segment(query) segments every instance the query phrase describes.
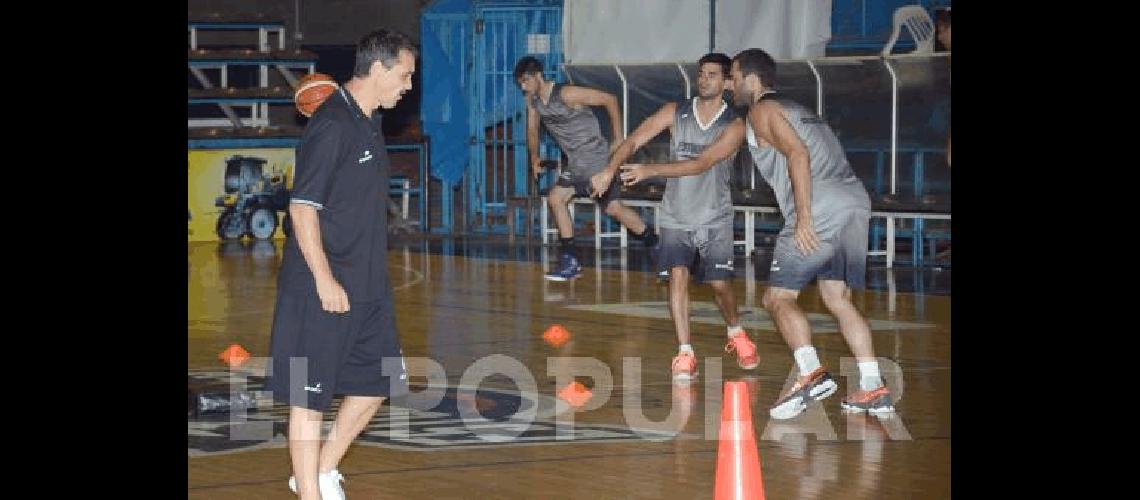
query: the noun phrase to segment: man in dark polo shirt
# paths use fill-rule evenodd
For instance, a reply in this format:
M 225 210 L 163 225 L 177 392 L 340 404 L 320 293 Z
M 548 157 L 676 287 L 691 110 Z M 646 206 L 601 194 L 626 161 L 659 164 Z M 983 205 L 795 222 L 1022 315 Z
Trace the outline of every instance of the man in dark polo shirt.
M 272 360 L 268 386 L 275 400 L 290 405 L 288 440 L 294 475 L 288 485 L 304 499 L 345 499 L 337 466 L 347 449 L 387 398 L 407 391 L 406 373 L 396 327 L 391 285 L 387 271 L 387 199 L 389 168 L 378 107 L 391 109 L 412 86 L 416 49 L 405 35 L 381 29 L 365 36 L 357 46 L 354 76 L 324 102 L 312 116 L 297 147 L 294 185 L 289 209 L 294 233 L 285 245 L 270 345 Z M 345 395 L 327 441 L 321 442 L 322 416 L 336 394 Z

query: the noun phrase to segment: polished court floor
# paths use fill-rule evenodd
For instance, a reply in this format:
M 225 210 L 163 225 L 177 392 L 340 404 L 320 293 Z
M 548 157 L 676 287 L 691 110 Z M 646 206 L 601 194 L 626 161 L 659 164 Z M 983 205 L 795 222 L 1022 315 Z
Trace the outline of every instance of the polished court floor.
M 584 276 L 571 283 L 546 282 L 541 275 L 557 259 L 552 250 L 503 239 L 465 240 L 410 238 L 392 242 L 389 259 L 399 331 L 414 393 L 384 406 L 341 463 L 348 498 L 712 498 L 716 473 L 723 381 L 746 381 L 765 491 L 769 499 L 950 498 L 950 270 L 890 271 L 872 266 L 869 289 L 854 298 L 870 321 L 884 376 L 899 399 L 892 419 L 842 413 L 838 402 L 857 378 L 854 361 L 814 288 L 806 288 L 799 302 L 809 317 L 820 358 L 839 380 L 841 391 L 790 421 L 771 420 L 766 411 L 793 374 L 793 358 L 759 303 L 764 288 L 750 259 L 738 254 L 734 287 L 745 327 L 760 349 L 761 363 L 756 370 L 742 371 L 724 351 L 724 327 L 707 286 L 691 286 L 693 344 L 700 363 L 701 376 L 688 389 L 671 384 L 668 367 L 677 345 L 666 305 L 668 287 L 655 280 L 642 248 L 583 250 Z M 257 390 L 268 346 L 282 242 L 188 244 L 188 379 L 199 386 L 239 380 L 245 389 Z M 284 409 L 264 404 L 241 419 L 223 414 L 188 416 L 188 497 L 225 499 L 294 498 L 285 485 L 291 472 L 284 434 Z M 592 399 L 577 409 L 556 397 L 559 390 L 575 379 L 592 390 Z M 254 356 L 233 373 L 218 358 L 219 352 L 237 343 Z M 543 330 L 555 323 L 566 327 L 572 340 L 556 348 L 542 341 Z

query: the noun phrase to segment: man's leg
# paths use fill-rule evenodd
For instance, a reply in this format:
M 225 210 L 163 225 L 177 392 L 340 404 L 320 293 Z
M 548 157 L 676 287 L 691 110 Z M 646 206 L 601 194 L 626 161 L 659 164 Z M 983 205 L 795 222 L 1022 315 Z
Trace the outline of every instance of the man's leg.
M 647 225 L 637 212 L 620 202 L 620 184 L 616 175 L 609 188 L 597 201 L 605 210 L 606 214 L 616 219 L 630 231 L 632 237 L 640 241 L 647 247 L 652 248 L 657 246 L 658 238 L 652 226 Z
M 619 200 L 611 200 L 605 207 L 606 214 L 617 219 L 625 227 L 636 237 L 641 237 L 645 232 L 648 227 L 637 212 L 626 206 Z
M 867 322 L 851 301 L 852 289 L 864 289 L 866 270 L 866 257 L 868 241 L 869 213 L 854 210 L 849 215 L 836 239 L 836 249 L 829 268 L 818 276 L 821 296 L 826 307 L 839 323 L 840 330 L 859 365 L 861 374 L 861 390 L 872 390 L 882 385 L 874 352 L 870 328 Z
M 566 281 L 580 276 L 581 269 L 577 249 L 574 244 L 574 227 L 569 211 L 568 206 L 575 193 L 574 188 L 565 186 L 565 179 L 560 176 L 558 183 L 550 190 L 548 201 L 560 234 L 560 255 L 558 268 L 545 276 L 546 279 L 556 281 Z
M 851 301 L 851 291 L 843 280 L 826 280 L 820 279 L 819 284 L 820 292 L 824 303 L 831 314 L 837 319 L 841 333 L 855 356 L 860 363 L 871 361 L 875 361 L 872 339 L 868 323 L 859 312 Z
M 340 406 L 336 420 L 321 451 L 320 462 L 320 472 L 325 473 L 336 469 L 349 447 L 371 420 L 389 394 L 398 396 L 407 392 L 407 375 L 396 327 L 395 306 L 390 295 L 376 302 L 355 304 L 354 310 L 358 315 L 354 320 L 354 335 L 347 356 L 338 373 L 338 388 L 345 397 Z
M 289 444 L 294 472 L 294 482 L 290 485 L 304 499 L 317 499 L 324 500 L 327 495 L 336 500 L 344 495 L 340 485 L 341 477 L 337 468 L 348 448 L 372 418 L 385 398 L 366 396 L 346 396 L 342 402 L 336 421 L 323 445 L 320 438 L 322 413 L 300 407 L 291 407 L 289 427 Z
M 290 408 L 289 421 L 288 442 L 293 469 L 293 474 L 296 479 L 297 492 L 302 500 L 320 500 L 320 495 L 318 481 L 318 472 L 321 449 L 321 432 L 322 412 L 308 409 L 302 407 L 294 406 Z
M 840 404 L 844 409 L 877 413 L 888 413 L 894 411 L 890 393 L 883 383 L 873 345 L 873 341 L 868 323 L 851 301 L 852 289 L 863 289 L 865 285 L 867 241 L 869 222 L 869 212 L 852 211 L 839 234 L 837 242 L 838 247 L 829 270 L 819 276 L 819 287 L 825 306 L 838 321 L 842 335 L 855 357 L 860 375 L 859 390 L 853 392 Z
M 725 321 L 727 327 L 731 329 L 735 327 L 739 328 L 739 319 L 738 310 L 731 284 L 728 280 L 711 280 L 707 282 L 714 291 L 714 299 Z M 730 332 L 729 337 L 734 336 Z
M 670 299 L 669 310 L 674 322 L 678 345 L 678 354 L 673 358 L 671 368 L 674 381 L 687 384 L 697 373 L 697 366 L 695 354 L 692 348 L 689 322 L 690 318 L 690 307 L 688 289 L 690 274 L 690 266 L 696 255 L 696 250 L 691 243 L 691 231 L 663 228 L 661 243 L 661 267 L 670 272 L 672 278 L 669 284 Z
M 842 407 L 849 410 L 885 413 L 893 411 L 893 403 L 889 390 L 884 386 L 877 360 L 874 354 L 873 342 L 869 325 L 851 301 L 851 290 L 844 281 L 832 280 L 820 280 L 820 289 L 825 305 L 839 323 L 841 332 L 856 359 L 860 377 L 858 391 L 849 391 L 853 393 L 841 403 Z
M 572 220 L 569 212 L 568 205 L 574 194 L 574 188 L 557 185 L 550 189 L 548 196 L 548 201 L 551 211 L 554 216 L 556 227 L 558 228 L 560 239 L 572 239 L 574 235 L 574 229 Z
M 731 285 L 731 281 L 734 275 L 734 263 L 735 259 L 732 224 L 730 223 L 696 231 L 696 242 L 700 259 L 701 279 L 713 288 L 715 301 L 726 323 L 727 344 L 725 350 L 736 353 L 738 366 L 745 369 L 754 369 L 759 365 L 756 345 L 748 338 L 747 334 L 740 325 L 738 311 Z
M 767 289 L 762 299 L 763 306 L 768 312 L 786 343 L 793 351 L 800 348 L 811 344 L 811 336 L 810 327 L 804 314 L 797 304 L 799 290 L 794 290 L 772 286 Z
M 728 280 L 712 280 L 707 282 L 714 289 L 714 299 L 718 306 L 725 321 L 727 337 L 726 352 L 735 352 L 738 365 L 744 369 L 755 369 L 759 364 L 758 351 L 753 341 L 748 337 L 747 333 L 740 324 L 737 307 L 731 285 Z
M 670 269 L 671 280 L 669 284 L 670 299 L 669 304 L 669 310 L 674 322 L 678 345 L 683 346 L 691 346 L 690 330 L 689 326 L 690 308 L 688 289 L 690 270 L 684 266 L 675 266 Z
M 305 498 L 320 499 L 322 480 L 319 476 L 323 411 L 329 406 L 337 381 L 337 370 L 348 334 L 343 318 L 323 311 L 318 298 L 306 294 L 298 295 L 286 290 L 279 290 L 271 333 L 270 352 L 272 368 L 267 385 L 275 401 L 289 405 L 288 442 L 294 475 L 288 486 Z
M 385 397 L 346 396 L 342 402 L 335 422 L 324 445 L 320 450 L 320 462 L 319 473 L 325 473 L 337 468 L 348 448 L 373 417 L 384 401 Z
M 763 305 L 773 319 L 778 330 L 793 353 L 798 370 L 799 378 L 788 390 L 783 393 L 769 412 L 772 418 L 783 419 L 795 417 L 805 409 L 808 401 L 825 399 L 836 391 L 837 385 L 821 363 L 811 340 L 810 326 L 804 313 L 798 306 L 797 301 L 801 289 L 817 276 L 826 273 L 830 270 L 835 252 L 835 244 L 824 239 L 813 253 L 805 256 L 795 244 L 790 231 L 779 236 L 771 265 L 770 284 L 762 299 Z

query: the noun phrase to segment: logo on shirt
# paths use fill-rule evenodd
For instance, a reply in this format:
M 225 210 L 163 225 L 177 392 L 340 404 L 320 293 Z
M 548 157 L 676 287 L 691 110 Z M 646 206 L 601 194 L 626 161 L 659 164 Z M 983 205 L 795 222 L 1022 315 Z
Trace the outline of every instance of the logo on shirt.
M 693 159 L 699 157 L 701 154 L 708 146 L 707 144 L 701 144 L 689 142 L 679 142 L 674 150 L 676 158 L 681 161 Z
M 370 150 L 366 150 L 363 154 L 363 155 L 359 160 L 358 158 L 358 163 L 363 163 L 367 161 L 372 159 L 373 157 Z

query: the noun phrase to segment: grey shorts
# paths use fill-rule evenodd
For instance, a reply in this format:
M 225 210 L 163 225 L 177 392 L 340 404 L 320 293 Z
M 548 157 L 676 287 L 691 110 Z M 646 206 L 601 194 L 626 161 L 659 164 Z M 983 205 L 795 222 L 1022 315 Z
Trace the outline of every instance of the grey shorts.
M 820 236 L 820 246 L 811 254 L 805 257 L 794 242 L 794 227 L 786 227 L 779 236 L 774 249 L 769 278 L 769 286 L 795 290 L 800 290 L 814 279 L 842 281 L 851 289 L 865 289 L 869 220 L 870 213 L 862 210 L 855 210 L 850 212 L 846 220 L 835 235 L 827 240 Z
M 555 184 L 557 186 L 570 188 L 574 189 L 575 196 L 580 197 L 591 197 L 591 187 L 590 180 L 594 173 L 584 174 L 575 173 L 565 169 L 559 176 Z M 620 200 L 620 191 L 619 176 L 615 174 L 608 189 L 598 198 L 596 203 L 603 208 L 607 207 L 610 202 L 616 200 Z
M 731 224 L 718 226 L 706 227 L 693 230 L 661 228 L 660 237 L 659 270 L 667 270 L 681 266 L 688 267 L 696 280 L 701 282 L 723 280 L 729 280 L 733 277 L 734 265 L 733 231 Z

